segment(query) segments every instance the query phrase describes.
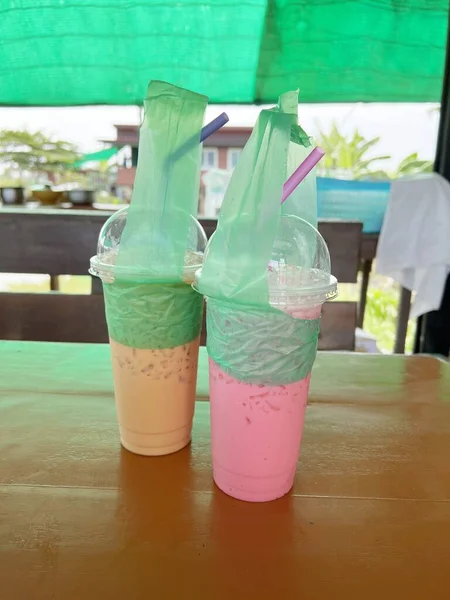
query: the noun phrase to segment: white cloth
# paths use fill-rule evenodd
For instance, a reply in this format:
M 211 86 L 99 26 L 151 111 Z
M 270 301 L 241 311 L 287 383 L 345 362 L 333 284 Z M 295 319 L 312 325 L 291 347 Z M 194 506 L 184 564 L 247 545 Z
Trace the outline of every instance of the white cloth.
M 437 173 L 399 179 L 392 183 L 391 194 L 379 239 L 376 258 L 376 269 L 378 273 L 391 277 L 405 288 L 416 293 L 410 316 L 415 318 L 427 312 L 439 309 L 447 277 L 450 270 L 450 183 Z

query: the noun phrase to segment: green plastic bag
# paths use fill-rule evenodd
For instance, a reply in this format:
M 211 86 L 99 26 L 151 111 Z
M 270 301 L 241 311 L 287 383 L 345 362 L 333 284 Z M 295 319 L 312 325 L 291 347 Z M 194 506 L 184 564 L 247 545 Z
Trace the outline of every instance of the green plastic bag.
M 202 269 L 198 276 L 197 289 L 208 297 L 207 324 L 207 345 L 209 356 L 226 372 L 240 381 L 263 385 L 281 385 L 299 381 L 309 374 L 316 356 L 320 319 L 299 319 L 272 307 L 269 302 L 268 270 L 281 215 L 288 214 L 301 217 L 316 227 L 316 193 L 314 172 L 309 175 L 281 207 L 283 184 L 309 153 L 310 140 L 297 123 L 298 96 L 295 91 L 282 95 L 275 109 L 262 111 L 251 136 L 241 155 L 224 198 L 217 229 L 209 244 Z
M 309 153 L 310 140 L 297 123 L 298 92 L 288 92 L 280 97 L 279 104 L 273 110 L 262 110 L 250 138 L 242 152 L 227 189 L 220 213 L 217 229 L 209 245 L 208 254 L 204 262 L 198 288 L 204 295 L 260 307 L 269 307 L 267 271 L 281 214 L 291 214 L 302 217 L 316 227 L 317 221 L 315 173 L 311 173 L 281 207 L 282 188 L 287 179 Z
M 144 349 L 166 349 L 189 343 L 200 335 L 203 305 L 202 297 L 182 280 L 189 237 L 192 233 L 192 218 L 197 212 L 201 157 L 200 135 L 207 101 L 205 97 L 163 82 L 154 81 L 149 84 L 145 102 L 145 117 L 140 131 L 139 156 L 134 190 L 115 263 L 115 271 L 112 283 L 104 282 L 105 305 L 109 334 L 112 339 L 129 347 Z
M 201 153 L 200 134 L 207 102 L 206 97 L 160 81 L 151 81 L 148 87 L 147 97 L 144 101 L 145 117 L 140 131 L 138 163 L 133 193 L 125 228 L 122 235 L 117 261 L 118 266 L 142 273 L 140 282 L 171 283 L 182 281 L 184 261 L 192 215 L 197 215 L 199 185 L 201 168 Z
M 237 304 L 225 303 L 209 298 L 207 309 L 208 354 L 222 369 L 240 381 L 263 385 L 284 385 L 300 381 L 310 373 L 316 356 L 320 319 L 303 320 L 293 318 L 275 309 L 266 310 L 256 307 L 244 307 Z
M 191 342 L 200 335 L 203 311 L 203 298 L 188 285 L 183 283 L 177 284 L 142 284 L 114 282 L 109 284 L 104 283 L 105 307 L 109 335 L 113 340 L 127 346 L 138 349 L 162 349 L 173 348 Z

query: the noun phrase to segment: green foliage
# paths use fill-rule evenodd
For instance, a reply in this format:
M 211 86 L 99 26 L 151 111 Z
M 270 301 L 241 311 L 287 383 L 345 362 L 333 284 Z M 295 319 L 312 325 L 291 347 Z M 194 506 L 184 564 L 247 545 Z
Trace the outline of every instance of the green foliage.
M 79 154 L 75 146 L 69 142 L 58 140 L 53 140 L 39 131 L 33 133 L 26 131 L 2 130 L 0 134 L 0 164 L 7 168 L 14 169 L 20 172 L 49 173 L 60 173 L 70 168 L 73 163 L 79 158 Z
M 418 153 L 413 153 L 404 158 L 393 172 L 377 168 L 377 163 L 390 159 L 389 155 L 377 155 L 368 157 L 368 153 L 379 143 L 380 138 L 376 137 L 368 140 L 356 130 L 353 134 L 347 135 L 341 133 L 334 122 L 329 133 L 320 131 L 316 139 L 319 146 L 327 152 L 319 165 L 320 173 L 325 176 L 331 176 L 342 175 L 351 179 L 362 179 L 366 178 L 377 179 L 396 179 L 403 176 L 432 171 L 433 161 L 419 159 Z
M 67 170 L 56 177 L 58 185 L 60 185 L 68 183 L 73 184 L 77 184 L 79 188 L 86 189 L 91 189 L 91 182 L 88 175 L 81 173 L 77 171 Z
M 423 160 L 418 158 L 418 153 L 412 153 L 402 160 L 399 165 L 396 172 L 394 177 L 399 177 L 404 175 L 408 175 L 426 172 L 431 172 L 433 169 L 433 161 Z
M 358 179 L 373 171 L 373 165 L 377 162 L 389 159 L 391 156 L 376 156 L 369 158 L 367 155 L 370 149 L 377 145 L 380 139 L 379 137 L 368 140 L 363 137 L 357 130 L 351 135 L 347 136 L 341 133 L 334 122 L 329 133 L 324 133 L 322 130 L 317 137 L 317 143 L 326 153 L 320 164 L 322 169 L 329 175 L 334 172 L 343 172 L 351 178 Z
M 388 286 L 378 287 L 370 286 L 368 291 L 364 325 L 364 330 L 376 336 L 378 348 L 386 352 L 392 352 L 394 348 L 396 326 L 398 314 L 399 288 L 395 283 Z M 406 352 L 412 352 L 414 341 L 414 333 L 415 331 L 414 322 L 410 320 L 408 326 L 405 349 Z
M 22 180 L 17 178 L 12 177 L 8 174 L 4 174 L 6 175 L 0 176 L 0 188 L 5 187 L 13 187 L 22 186 L 23 184 Z
M 391 353 L 394 348 L 400 293 L 400 288 L 392 279 L 373 273 L 371 277 L 368 291 L 364 322 L 364 331 L 375 336 L 378 348 L 384 352 Z M 339 284 L 339 301 L 359 301 L 359 287 L 362 283 L 360 274 L 358 278 L 358 285 L 344 284 Z M 409 320 L 405 348 L 405 352 L 412 352 L 415 332 L 415 320 Z

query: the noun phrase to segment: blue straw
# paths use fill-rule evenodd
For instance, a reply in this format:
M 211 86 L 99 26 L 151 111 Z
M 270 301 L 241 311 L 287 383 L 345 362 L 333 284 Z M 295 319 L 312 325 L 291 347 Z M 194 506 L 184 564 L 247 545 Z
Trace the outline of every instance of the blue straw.
M 200 136 L 200 142 L 202 142 L 222 127 L 229 121 L 229 117 L 226 113 L 222 113 L 202 128 Z
M 207 138 L 220 129 L 223 125 L 229 121 L 229 117 L 226 113 L 222 113 L 212 121 L 203 127 L 200 133 L 200 144 Z M 189 139 L 180 147 L 176 150 L 170 158 L 173 161 L 177 160 L 186 153 L 190 151 L 193 147 L 197 145 L 199 140 L 198 134 L 193 136 Z

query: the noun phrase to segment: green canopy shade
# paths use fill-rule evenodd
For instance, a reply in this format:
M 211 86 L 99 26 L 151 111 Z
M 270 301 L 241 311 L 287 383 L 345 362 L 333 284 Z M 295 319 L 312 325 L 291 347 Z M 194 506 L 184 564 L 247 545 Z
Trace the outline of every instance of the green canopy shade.
M 85 164 L 91 162 L 95 162 L 106 161 L 108 160 L 117 153 L 119 149 L 115 147 L 110 147 L 112 148 L 107 148 L 94 153 L 84 154 L 80 159 L 75 162 L 73 166 L 77 168 L 81 167 Z
M 51 106 L 94 104 L 141 104 L 149 79 L 162 79 L 207 95 L 212 102 L 229 103 L 275 102 L 281 92 L 299 87 L 301 102 L 401 101 L 406 102 L 440 101 L 446 42 L 448 0 L 173 0 L 4 0 L 0 5 L 0 104 L 24 106 L 34 105 Z

